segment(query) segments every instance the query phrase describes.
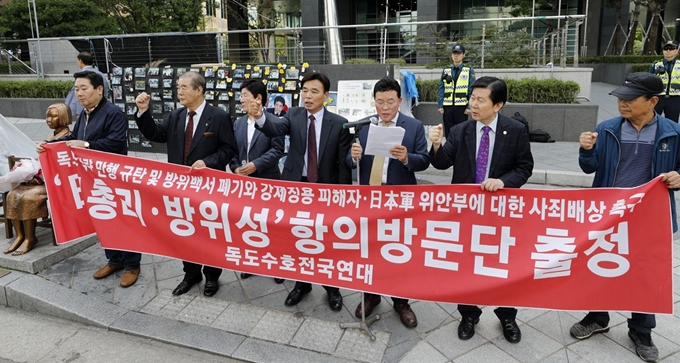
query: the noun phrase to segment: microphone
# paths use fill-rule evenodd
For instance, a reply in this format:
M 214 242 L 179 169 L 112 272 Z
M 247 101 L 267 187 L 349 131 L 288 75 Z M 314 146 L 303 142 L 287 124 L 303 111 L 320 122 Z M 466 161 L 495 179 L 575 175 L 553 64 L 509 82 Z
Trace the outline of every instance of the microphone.
M 370 118 L 357 121 L 353 122 L 349 122 L 342 125 L 342 128 L 345 129 L 352 128 L 369 124 L 372 124 L 377 125 L 378 123 L 378 119 L 374 116 L 370 117 Z

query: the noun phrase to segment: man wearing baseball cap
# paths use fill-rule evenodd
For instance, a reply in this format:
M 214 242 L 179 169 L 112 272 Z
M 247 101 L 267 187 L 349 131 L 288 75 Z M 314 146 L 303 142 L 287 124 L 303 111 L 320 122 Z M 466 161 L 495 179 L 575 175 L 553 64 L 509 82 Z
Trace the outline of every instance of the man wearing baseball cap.
M 463 60 L 465 56 L 465 49 L 463 45 L 455 43 L 452 47 L 452 55 L 453 65 L 444 69 L 440 78 L 438 101 L 438 112 L 443 115 L 444 132 L 445 138 L 453 126 L 467 120 L 469 111 L 469 98 L 472 92 L 472 85 L 475 80 L 475 72 L 473 68 L 463 65 Z
M 673 225 L 673 231 L 677 230 L 674 189 L 680 188 L 680 174 L 678 174 L 680 139 L 680 125 L 656 113 L 654 109 L 664 91 L 664 86 L 660 78 L 648 72 L 639 72 L 628 75 L 623 85 L 613 90 L 610 94 L 617 97 L 620 116 L 600 123 L 593 132 L 583 132 L 580 136 L 579 163 L 582 170 L 588 174 L 595 172 L 593 187 L 610 187 L 625 188 L 639 186 L 660 175 L 669 192 Z M 658 358 L 658 350 L 651 339 L 651 331 L 656 325 L 654 314 L 632 313 L 632 317 L 627 321 L 628 335 L 635 344 L 636 353 L 646 362 L 655 362 Z M 605 333 L 609 331 L 609 312 L 589 312 L 582 320 L 571 327 L 570 334 L 577 339 L 585 339 L 597 333 Z M 629 241 L 631 245 L 644 249 L 645 244 L 655 243 L 658 241 Z M 648 286 L 631 286 L 631 293 L 644 293 Z
M 664 86 L 664 92 L 660 97 L 659 103 L 656 106 L 656 113 L 663 114 L 667 118 L 677 122 L 679 121 L 680 111 L 680 62 L 678 59 L 678 41 L 674 40 L 669 40 L 663 46 L 663 51 L 664 59 L 658 61 L 651 65 L 649 72 L 655 74 L 661 79 Z

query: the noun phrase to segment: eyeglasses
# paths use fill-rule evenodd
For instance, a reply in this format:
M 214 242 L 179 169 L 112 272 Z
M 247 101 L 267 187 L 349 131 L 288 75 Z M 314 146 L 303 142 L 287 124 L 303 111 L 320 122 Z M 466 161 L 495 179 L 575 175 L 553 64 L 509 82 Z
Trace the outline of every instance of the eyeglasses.
M 664 47 L 663 50 L 666 51 L 673 50 L 677 50 L 677 48 L 668 47 Z
M 386 102 L 384 101 L 376 101 L 375 104 L 380 107 L 382 107 L 386 105 L 389 107 L 392 107 L 398 102 L 394 100 L 390 100 Z

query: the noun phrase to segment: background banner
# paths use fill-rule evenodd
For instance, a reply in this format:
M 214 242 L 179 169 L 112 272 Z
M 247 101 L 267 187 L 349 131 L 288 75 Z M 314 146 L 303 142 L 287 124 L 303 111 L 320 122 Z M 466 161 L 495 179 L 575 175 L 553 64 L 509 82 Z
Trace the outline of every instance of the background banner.
M 61 244 L 96 232 L 103 247 L 165 256 L 233 270 L 414 299 L 471 304 L 570 310 L 624 310 L 653 313 L 672 313 L 672 233 L 669 193 L 658 178 L 638 188 L 560 190 L 504 189 L 494 193 L 483 192 L 477 185 L 363 186 L 298 183 L 244 177 L 210 169 L 200 169 L 84 149 L 69 148 L 63 143 L 48 144 L 40 159 L 46 182 L 57 241 Z

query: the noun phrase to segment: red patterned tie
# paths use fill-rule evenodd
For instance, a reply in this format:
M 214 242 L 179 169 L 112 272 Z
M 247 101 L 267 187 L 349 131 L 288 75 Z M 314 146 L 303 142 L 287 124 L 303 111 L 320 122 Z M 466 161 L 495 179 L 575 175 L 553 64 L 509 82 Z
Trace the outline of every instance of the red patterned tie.
M 307 167 L 307 178 L 309 182 L 316 183 L 318 180 L 318 174 L 317 151 L 316 135 L 315 126 L 315 118 L 312 114 L 309 117 L 310 122 L 308 130 L 308 146 L 307 150 L 308 154 Z
M 183 164 L 187 166 L 187 159 L 191 145 L 193 136 L 194 122 L 194 115 L 197 113 L 194 111 L 189 111 L 189 120 L 186 127 L 185 131 L 184 142 L 184 153 Z
M 475 183 L 479 184 L 483 182 L 485 179 L 489 156 L 489 146 L 490 148 L 489 131 L 492 129 L 488 126 L 483 126 L 483 134 L 481 137 L 480 144 L 477 156 L 476 163 L 476 172 Z

